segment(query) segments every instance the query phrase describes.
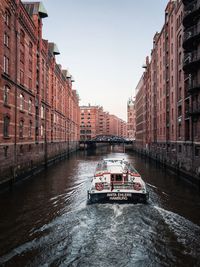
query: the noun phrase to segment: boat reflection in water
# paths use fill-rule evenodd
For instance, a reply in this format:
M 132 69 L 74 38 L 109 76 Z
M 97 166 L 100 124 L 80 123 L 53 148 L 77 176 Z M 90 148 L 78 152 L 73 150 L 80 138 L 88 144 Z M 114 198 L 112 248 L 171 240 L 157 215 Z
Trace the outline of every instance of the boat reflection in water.
M 149 195 L 147 191 L 145 183 L 142 179 L 140 175 L 131 164 L 127 161 L 123 159 L 111 158 L 107 158 L 109 159 L 104 159 L 98 163 L 93 179 L 92 177 L 91 186 L 88 192 L 88 203 L 105 202 L 124 202 L 137 203 L 139 202 L 146 203 L 148 199 Z

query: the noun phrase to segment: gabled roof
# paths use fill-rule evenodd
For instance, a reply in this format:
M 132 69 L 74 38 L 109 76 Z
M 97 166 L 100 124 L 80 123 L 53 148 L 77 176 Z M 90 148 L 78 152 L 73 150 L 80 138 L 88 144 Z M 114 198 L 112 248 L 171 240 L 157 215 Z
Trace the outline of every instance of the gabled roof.
M 22 2 L 29 15 L 32 17 L 34 15 L 39 15 L 41 19 L 42 18 L 48 17 L 48 14 L 42 2 Z
M 51 42 L 49 44 L 49 50 L 55 55 L 59 55 L 60 53 L 56 44 Z

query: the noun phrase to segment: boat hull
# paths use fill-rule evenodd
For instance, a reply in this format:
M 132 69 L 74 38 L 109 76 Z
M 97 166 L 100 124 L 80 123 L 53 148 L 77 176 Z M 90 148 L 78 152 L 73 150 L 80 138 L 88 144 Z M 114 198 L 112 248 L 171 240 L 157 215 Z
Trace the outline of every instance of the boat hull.
M 88 190 L 88 204 L 97 203 L 147 203 L 149 197 L 148 193 L 144 193 L 120 192 L 110 192 L 94 193 L 90 193 Z

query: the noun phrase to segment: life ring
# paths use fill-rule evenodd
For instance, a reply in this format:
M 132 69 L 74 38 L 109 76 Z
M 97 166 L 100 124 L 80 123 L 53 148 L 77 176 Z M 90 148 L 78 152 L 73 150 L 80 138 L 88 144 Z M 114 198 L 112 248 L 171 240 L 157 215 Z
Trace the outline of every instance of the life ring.
M 133 186 L 134 190 L 139 191 L 143 188 L 142 187 L 141 183 L 137 182 L 136 183 L 135 182 Z
M 96 190 L 101 191 L 105 188 L 104 187 L 103 183 L 96 183 L 95 186 Z

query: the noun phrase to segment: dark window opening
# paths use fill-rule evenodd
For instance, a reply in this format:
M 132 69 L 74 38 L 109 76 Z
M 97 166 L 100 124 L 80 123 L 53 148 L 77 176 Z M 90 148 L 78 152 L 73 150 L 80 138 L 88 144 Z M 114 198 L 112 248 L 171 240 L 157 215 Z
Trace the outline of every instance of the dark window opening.
M 6 117 L 5 115 L 4 120 L 3 133 L 4 137 L 9 137 L 9 129 L 10 119 L 7 115 Z

